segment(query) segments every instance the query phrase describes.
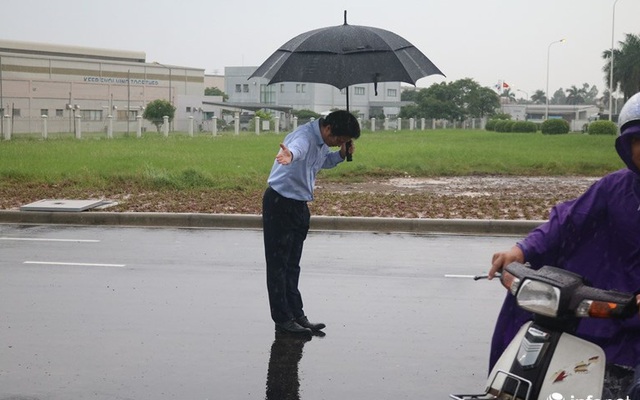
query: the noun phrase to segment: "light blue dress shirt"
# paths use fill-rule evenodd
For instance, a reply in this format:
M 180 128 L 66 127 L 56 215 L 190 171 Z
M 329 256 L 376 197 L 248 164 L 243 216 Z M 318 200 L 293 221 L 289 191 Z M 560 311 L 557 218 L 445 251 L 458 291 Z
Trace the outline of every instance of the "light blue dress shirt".
M 283 143 L 288 147 L 293 156 L 293 162 L 287 165 L 281 165 L 275 160 L 268 181 L 269 186 L 282 196 L 291 199 L 303 201 L 312 201 L 316 176 L 320 169 L 328 169 L 334 167 L 343 161 L 339 151 L 331 151 L 330 147 L 325 144 L 320 132 L 319 119 L 300 126 L 286 136 Z

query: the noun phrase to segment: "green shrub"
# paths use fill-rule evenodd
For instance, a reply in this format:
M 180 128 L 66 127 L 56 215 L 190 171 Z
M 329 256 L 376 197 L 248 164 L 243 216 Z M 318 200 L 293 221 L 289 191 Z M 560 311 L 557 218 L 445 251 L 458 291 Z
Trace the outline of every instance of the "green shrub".
M 495 125 L 498 120 L 496 119 L 489 119 L 485 125 L 485 130 L 490 131 L 495 131 Z
M 506 113 L 498 113 L 494 115 L 493 114 L 492 119 L 505 120 L 511 120 L 512 116 L 510 114 Z
M 487 122 L 485 126 L 485 130 L 489 131 L 504 132 L 508 132 L 511 130 L 503 130 L 508 128 L 502 124 L 505 122 L 507 122 L 511 119 L 511 115 L 506 113 L 500 113 L 492 116 Z M 498 128 L 496 128 L 496 124 L 500 124 Z
M 588 134 L 593 135 L 616 135 L 618 130 L 617 126 L 614 122 L 606 120 L 598 120 L 589 124 L 588 129 Z
M 511 121 L 505 120 L 496 120 L 495 124 L 494 129 L 496 132 L 508 132 L 508 127 L 506 126 L 510 124 L 508 123 Z
M 566 120 L 562 119 L 548 119 L 542 123 L 541 128 L 541 132 L 544 134 L 565 134 L 569 132 L 570 128 L 569 124 Z
M 300 120 L 310 120 L 311 118 L 318 119 L 322 116 L 322 115 L 315 112 L 311 110 L 306 109 L 302 109 L 300 110 L 293 110 L 292 113 L 295 116 Z
M 528 121 L 515 121 L 513 124 L 512 128 L 512 132 L 530 132 L 535 133 L 537 130 L 537 126 L 535 123 Z

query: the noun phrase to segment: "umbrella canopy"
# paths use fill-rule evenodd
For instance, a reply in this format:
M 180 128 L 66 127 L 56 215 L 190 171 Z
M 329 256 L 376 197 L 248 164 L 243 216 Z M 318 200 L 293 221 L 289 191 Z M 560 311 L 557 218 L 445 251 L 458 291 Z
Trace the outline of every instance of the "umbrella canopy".
M 280 82 L 307 82 L 328 84 L 340 89 L 359 83 L 373 83 L 376 96 L 378 82 L 403 82 L 415 84 L 418 79 L 433 74 L 444 75 L 427 57 L 409 42 L 395 33 L 377 28 L 347 24 L 347 12 L 344 11 L 344 25 L 317 29 L 299 35 L 288 41 L 267 59 L 249 78 L 260 77 L 269 79 L 269 84 Z M 346 108 L 349 112 L 349 94 L 347 89 L 346 94 Z M 347 152 L 347 161 L 351 161 L 351 155 Z
M 418 79 L 433 74 L 444 75 L 426 56 L 409 42 L 395 33 L 377 28 L 347 24 L 345 10 L 344 25 L 317 29 L 298 35 L 283 45 L 264 62 L 250 77 L 263 77 L 269 79 L 269 84 L 280 82 L 308 82 L 328 84 L 340 89 L 359 83 L 400 82 L 415 84 Z

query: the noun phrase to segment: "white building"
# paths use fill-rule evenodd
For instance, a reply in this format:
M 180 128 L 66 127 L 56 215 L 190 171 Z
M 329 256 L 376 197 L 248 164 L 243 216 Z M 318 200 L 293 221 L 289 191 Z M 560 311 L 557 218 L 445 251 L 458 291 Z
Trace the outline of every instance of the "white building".
M 204 97 L 204 69 L 163 64 L 156 62 L 147 62 L 145 53 L 137 52 L 0 40 L 0 115 L 9 115 L 13 132 L 38 132 L 42 123 L 42 115 L 46 115 L 49 132 L 70 132 L 79 115 L 83 132 L 97 132 L 105 130 L 108 116 L 112 115 L 115 131 L 126 131 L 149 102 L 158 99 L 168 100 L 177 107 L 173 129 L 185 130 L 189 116 L 198 117 L 201 123 L 220 111 L 217 107 L 201 104 Z M 151 124 L 145 121 L 145 129 L 155 129 Z
M 346 89 L 340 90 L 332 86 L 324 84 L 293 82 L 285 82 L 268 85 L 268 80 L 264 78 L 249 78 L 258 67 L 225 67 L 225 92 L 229 97 L 229 103 L 239 104 L 241 103 L 264 104 L 266 109 L 269 105 L 287 107 L 297 110 L 305 109 L 313 111 L 319 114 L 335 109 L 346 109 Z M 349 110 L 358 113 L 361 118 L 366 119 L 383 115 L 392 118 L 396 117 L 402 105 L 400 98 L 401 94 L 400 82 L 380 82 L 377 86 L 377 96 L 374 90 L 374 84 L 358 84 L 349 87 Z
M 501 107 L 503 112 L 511 115 L 513 120 L 539 122 L 543 122 L 547 113 L 549 119 L 561 118 L 566 120 L 569 123 L 571 131 L 582 131 L 599 111 L 599 107 L 594 105 L 557 105 L 535 104 L 503 104 Z

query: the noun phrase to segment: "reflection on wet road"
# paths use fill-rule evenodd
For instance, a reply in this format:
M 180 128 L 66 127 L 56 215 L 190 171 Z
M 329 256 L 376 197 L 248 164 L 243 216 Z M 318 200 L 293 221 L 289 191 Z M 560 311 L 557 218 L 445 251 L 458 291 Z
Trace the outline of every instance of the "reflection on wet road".
M 303 335 L 294 335 L 276 331 L 274 340 L 271 346 L 266 385 L 266 394 L 265 398 L 268 400 L 300 400 L 300 383 L 298 371 L 299 363 L 303 355 L 303 349 L 305 344 L 313 338 L 311 336 Z

